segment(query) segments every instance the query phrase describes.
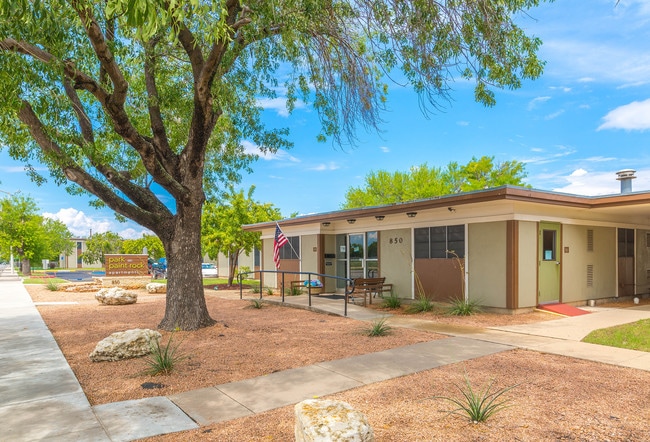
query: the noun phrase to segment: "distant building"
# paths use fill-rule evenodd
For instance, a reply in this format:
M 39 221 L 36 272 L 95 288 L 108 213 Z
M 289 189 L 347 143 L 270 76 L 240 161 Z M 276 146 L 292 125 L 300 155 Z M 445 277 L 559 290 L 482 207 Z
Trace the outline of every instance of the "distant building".
M 100 261 L 90 264 L 83 263 L 82 256 L 86 249 L 87 238 L 71 238 L 71 240 L 75 245 L 71 253 L 67 255 L 61 254 L 59 256 L 58 268 L 94 268 L 103 267 Z

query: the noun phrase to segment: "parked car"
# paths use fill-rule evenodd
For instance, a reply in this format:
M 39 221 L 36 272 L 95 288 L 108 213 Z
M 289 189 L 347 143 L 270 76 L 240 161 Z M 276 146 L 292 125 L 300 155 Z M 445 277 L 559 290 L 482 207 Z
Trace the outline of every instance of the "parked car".
M 167 262 L 166 258 L 161 258 L 157 261 L 159 262 L 154 262 L 152 265 L 151 271 L 153 276 L 153 279 L 164 279 L 166 278 L 167 266 Z
M 211 263 L 202 263 L 202 275 L 205 279 L 205 277 L 216 278 L 218 277 L 218 270 L 215 264 Z

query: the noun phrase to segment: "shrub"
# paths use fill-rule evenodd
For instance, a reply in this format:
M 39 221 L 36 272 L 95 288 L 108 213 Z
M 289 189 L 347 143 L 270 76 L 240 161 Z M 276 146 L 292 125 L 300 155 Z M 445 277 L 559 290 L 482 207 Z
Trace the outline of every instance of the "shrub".
M 479 301 L 475 300 L 467 300 L 460 298 L 451 298 L 450 301 L 451 305 L 448 310 L 447 314 L 458 316 L 468 316 L 476 313 L 480 311 Z
M 171 333 L 166 345 L 161 346 L 158 340 L 154 340 L 151 346 L 152 350 L 150 355 L 144 360 L 148 368 L 142 373 L 153 376 L 162 374 L 165 375 L 170 374 L 181 360 L 185 359 L 185 356 L 177 354 L 178 349 L 181 343 L 174 345 L 172 344 L 174 331 Z
M 401 299 L 395 295 L 391 294 L 390 296 L 384 298 L 383 305 L 383 307 L 391 309 L 397 309 L 401 307 Z
M 60 286 L 59 284 L 52 281 L 48 281 L 47 285 L 46 283 L 46 288 L 51 291 L 58 291 L 60 290 Z
M 266 291 L 266 295 L 268 296 L 272 296 L 274 293 L 274 291 L 272 287 L 268 287 L 264 290 Z
M 456 388 L 463 394 L 461 399 L 446 397 L 436 397 L 434 398 L 446 400 L 458 406 L 458 408 L 449 412 L 450 413 L 468 416 L 471 421 L 475 423 L 484 422 L 495 413 L 508 407 L 509 399 L 500 400 L 501 396 L 518 385 L 517 384 L 491 392 L 494 383 L 494 379 L 481 391 L 475 392 L 469 380 L 467 374 L 465 374 L 465 383 L 464 388 L 454 383 Z
M 408 312 L 413 313 L 428 312 L 434 310 L 434 305 L 432 301 L 425 296 L 419 296 L 417 300 L 409 305 Z
M 252 286 L 251 288 L 251 292 L 254 294 L 259 294 L 260 292 L 260 288 L 257 286 Z
M 387 324 L 386 323 L 387 318 L 383 318 L 378 320 L 373 321 L 369 327 L 364 330 L 364 334 L 370 337 L 384 336 L 391 333 L 392 327 Z

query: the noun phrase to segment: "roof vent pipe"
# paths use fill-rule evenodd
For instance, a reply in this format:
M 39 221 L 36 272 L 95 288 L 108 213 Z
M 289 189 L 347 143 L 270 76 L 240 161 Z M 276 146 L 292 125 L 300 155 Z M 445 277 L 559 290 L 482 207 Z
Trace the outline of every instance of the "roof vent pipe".
M 617 178 L 621 183 L 620 193 L 623 194 L 632 192 L 632 180 L 636 178 L 635 173 L 636 171 L 632 169 L 627 169 L 616 172 Z

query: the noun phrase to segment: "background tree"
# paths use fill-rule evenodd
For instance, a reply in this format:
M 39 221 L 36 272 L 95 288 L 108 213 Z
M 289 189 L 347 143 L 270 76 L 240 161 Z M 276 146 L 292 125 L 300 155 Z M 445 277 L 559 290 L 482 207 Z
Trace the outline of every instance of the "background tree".
M 56 256 L 58 261 L 58 254 L 68 252 L 73 244 L 70 242 L 71 234 L 63 223 L 45 218 L 38 214 L 38 207 L 32 198 L 19 195 L 15 195 L 0 200 L 0 246 L 3 256 L 8 256 L 12 252 L 21 260 L 21 270 L 25 276 L 31 275 L 31 263 L 40 261 L 44 259 L 51 259 Z
M 43 219 L 43 227 L 45 235 L 46 246 L 45 247 L 46 259 L 49 259 L 55 263 L 58 263 L 59 255 L 68 255 L 71 253 L 75 246 L 72 240 L 72 234 L 64 223 L 58 220 L 47 218 Z
M 242 141 L 247 139 L 265 152 L 290 147 L 285 129 L 263 127 L 259 98 L 275 98 L 279 89 L 286 90 L 289 112 L 298 99 L 312 104 L 323 123 L 319 138 L 354 139 L 355 126 L 377 127 L 388 90 L 381 72 L 403 72 L 402 83 L 409 83 L 434 108 L 446 99 L 455 76 L 474 80 L 476 100 L 489 106 L 495 103 L 493 87 L 518 88 L 523 78 L 538 78 L 543 65 L 535 55 L 541 41 L 526 36 L 510 17 L 519 10 L 537 5 L 539 0 L 427 2 L 412 0 L 397 2 L 369 0 L 342 1 L 318 0 L 239 1 L 234 0 L 174 2 L 143 0 L 0 0 L 0 146 L 7 146 L 12 157 L 24 162 L 37 182 L 46 180 L 35 166 L 46 165 L 56 185 L 66 185 L 70 192 L 94 194 L 97 205 L 103 205 L 153 231 L 163 242 L 169 267 L 165 315 L 158 327 L 165 329 L 196 329 L 213 323 L 206 306 L 201 277 L 200 233 L 204 188 L 219 191 L 219 181 L 236 182 L 241 168 L 247 168 L 253 158 L 243 152 Z
M 144 234 L 141 238 L 133 239 L 127 239 L 122 242 L 122 252 L 129 254 L 141 254 L 144 248 L 146 248 L 148 254 L 152 259 L 157 260 L 162 257 L 165 257 L 165 253 L 163 245 L 161 241 L 157 236 Z
M 270 203 L 260 203 L 253 200 L 254 187 L 252 185 L 245 196 L 243 190 L 235 191 L 232 187 L 220 203 L 209 201 L 204 207 L 202 226 L 202 239 L 203 251 L 212 259 L 217 259 L 219 252 L 228 257 L 229 267 L 228 285 L 232 285 L 235 276 L 237 272 L 238 259 L 241 253 L 250 254 L 255 247 L 259 247 L 261 243 L 259 232 L 250 232 L 242 230 L 242 225 L 282 219 L 281 212 Z
M 511 161 L 495 164 L 494 157 L 484 156 L 478 159 L 474 157 L 465 165 L 461 166 L 456 162 L 451 162 L 444 170 L 437 167 L 429 167 L 426 163 L 420 166 L 413 167 L 407 172 L 396 171 L 392 173 L 382 170 L 375 172 L 371 172 L 366 176 L 364 185 L 359 187 L 351 187 L 346 191 L 345 200 L 341 207 L 345 209 L 389 204 L 429 198 L 456 193 L 478 190 L 505 185 L 526 186 L 524 180 L 527 175 L 524 164 L 517 161 Z
M 94 264 L 98 262 L 105 266 L 105 254 L 117 254 L 121 253 L 123 240 L 117 233 L 112 232 L 108 232 L 98 233 L 93 234 L 86 242 L 86 250 L 82 255 L 83 262 L 87 264 Z

